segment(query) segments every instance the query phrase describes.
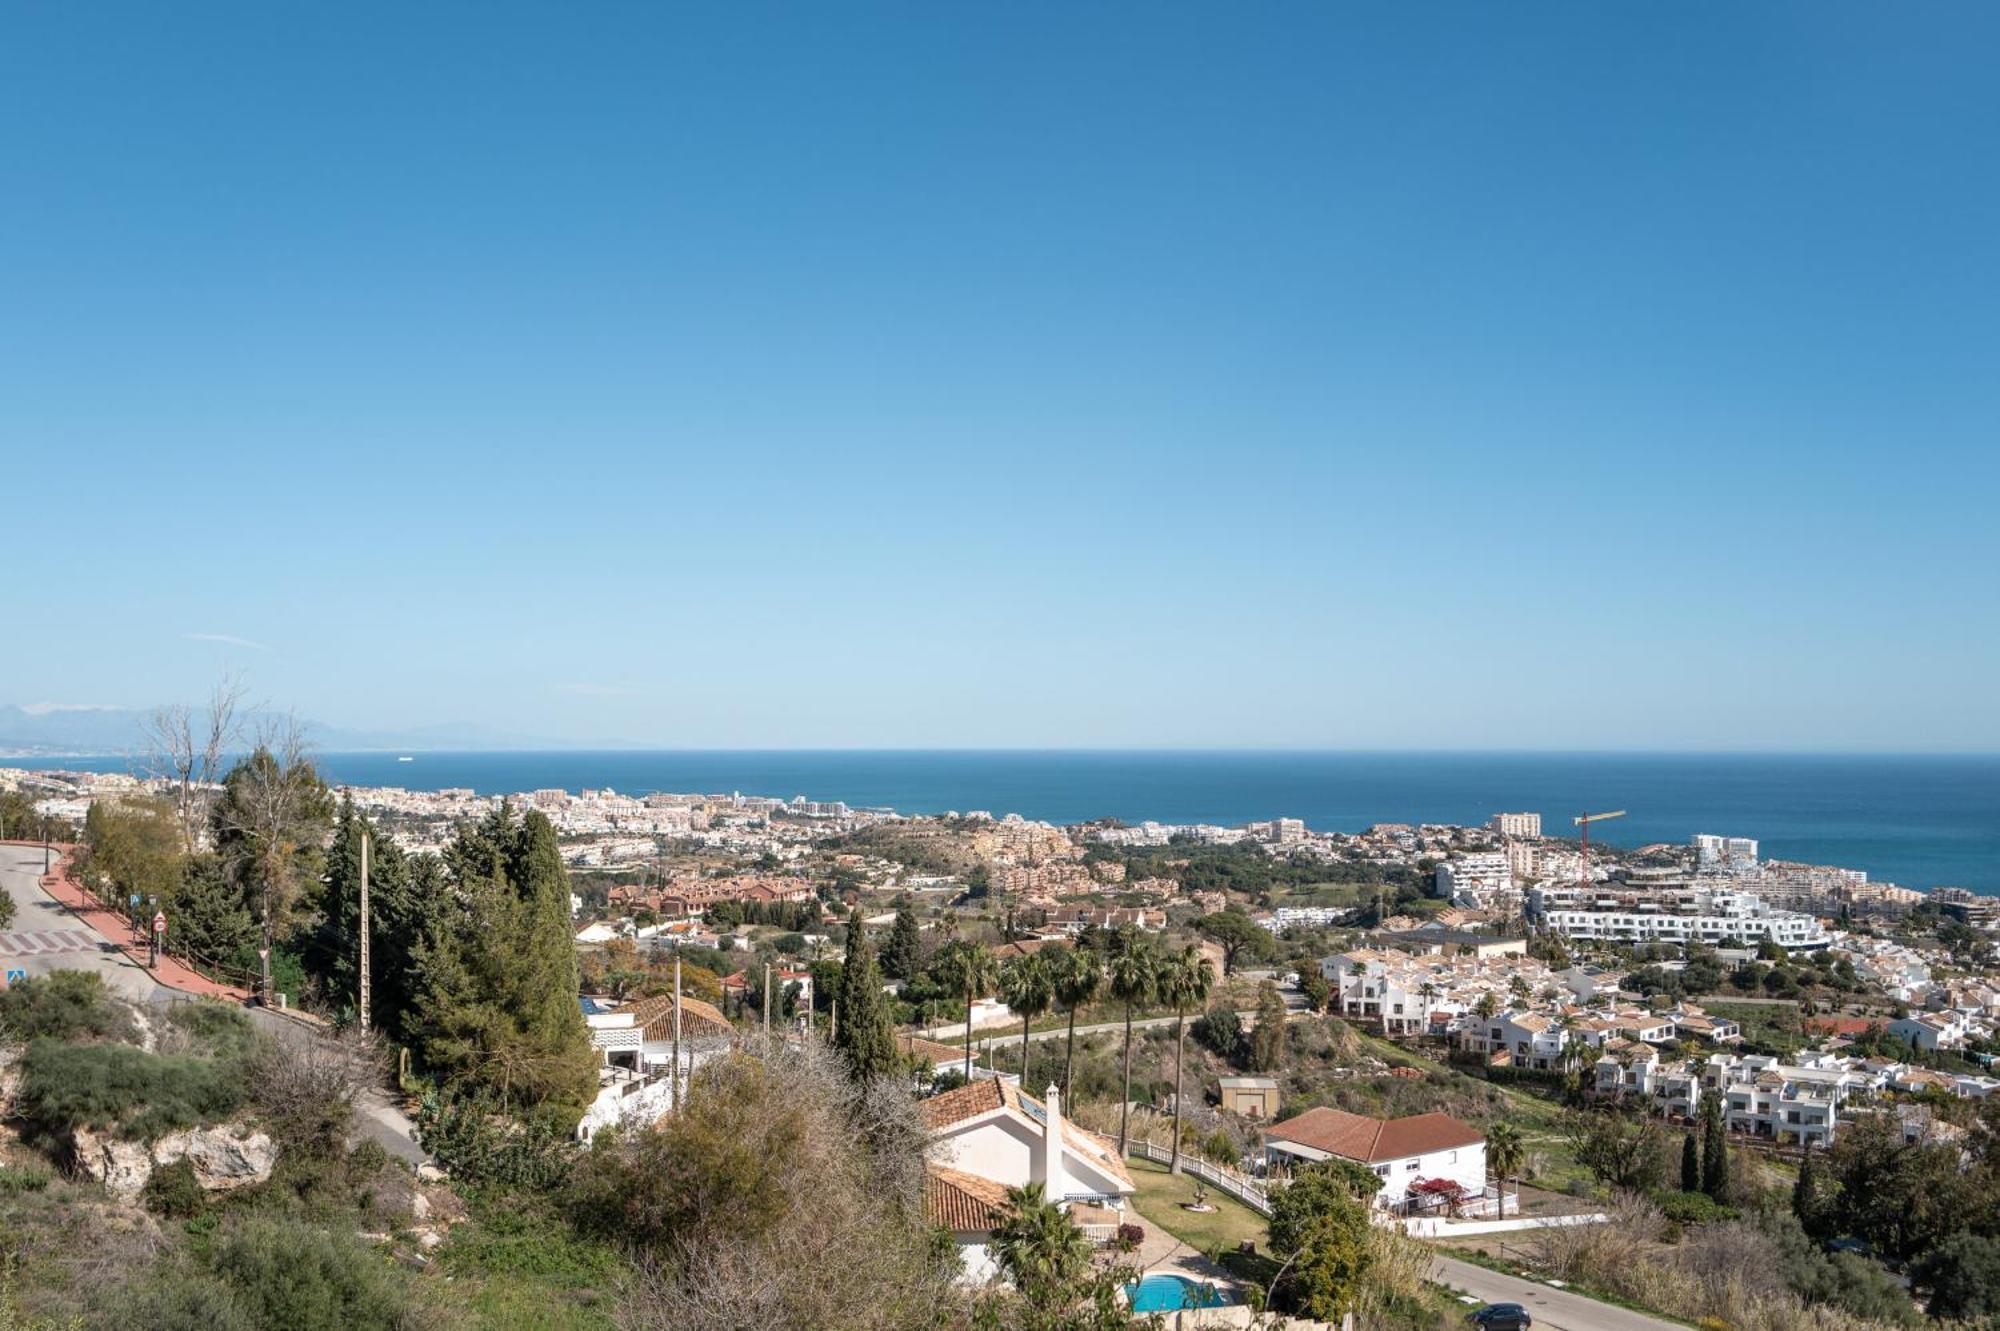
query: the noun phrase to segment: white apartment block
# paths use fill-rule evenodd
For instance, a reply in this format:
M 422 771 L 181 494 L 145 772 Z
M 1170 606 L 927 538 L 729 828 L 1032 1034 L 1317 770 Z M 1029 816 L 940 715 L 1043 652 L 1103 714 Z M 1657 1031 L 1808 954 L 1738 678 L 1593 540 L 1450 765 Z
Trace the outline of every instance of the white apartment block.
M 1515 881 L 1507 851 L 1468 852 L 1455 856 L 1438 865 L 1434 877 L 1434 895 L 1465 906 L 1478 908 L 1492 905 L 1496 899 L 1514 893 Z
M 1789 950 L 1814 950 L 1828 946 L 1832 940 L 1813 916 L 1771 910 L 1755 895 L 1732 892 L 1676 893 L 1659 897 L 1637 894 L 1618 896 L 1595 894 L 1584 909 L 1567 907 L 1565 899 L 1575 899 L 1579 890 L 1534 889 L 1529 896 L 1529 910 L 1546 928 L 1567 938 L 1595 941 L 1635 943 L 1657 941 L 1676 944 L 1701 943 L 1720 946 L 1739 940 L 1752 946 L 1767 940 Z
M 1698 869 L 1714 871 L 1741 871 L 1754 869 L 1758 859 L 1758 841 L 1752 838 L 1719 836 L 1711 834 L 1695 834 L 1691 843 L 1695 851 Z
M 1542 836 L 1541 814 L 1532 812 L 1495 813 L 1488 821 L 1488 827 L 1506 837 L 1515 838 L 1538 838 Z

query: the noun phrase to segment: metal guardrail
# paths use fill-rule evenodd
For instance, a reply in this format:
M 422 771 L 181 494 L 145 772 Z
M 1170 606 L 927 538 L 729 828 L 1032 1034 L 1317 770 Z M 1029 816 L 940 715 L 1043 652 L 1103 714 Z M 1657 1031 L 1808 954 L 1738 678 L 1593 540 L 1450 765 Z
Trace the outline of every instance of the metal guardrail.
M 1181 1157 L 1182 1170 L 1243 1203 L 1267 1219 L 1271 1213 L 1270 1197 L 1264 1188 L 1253 1181 L 1193 1156 L 1184 1150 Z M 1173 1152 L 1147 1140 L 1129 1142 L 1128 1153 L 1159 1163 L 1171 1163 Z

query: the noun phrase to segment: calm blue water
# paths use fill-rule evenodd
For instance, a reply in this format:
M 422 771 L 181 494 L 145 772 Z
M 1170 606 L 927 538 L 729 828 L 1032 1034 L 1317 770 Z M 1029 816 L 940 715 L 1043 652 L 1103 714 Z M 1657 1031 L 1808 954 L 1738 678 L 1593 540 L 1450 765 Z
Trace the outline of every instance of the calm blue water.
M 1131 1309 L 1136 1312 L 1160 1312 L 1223 1306 L 1227 1301 L 1215 1290 L 1178 1276 L 1154 1274 L 1126 1286 Z
M 977 809 L 1063 823 L 1101 817 L 1234 824 L 1285 814 L 1320 829 L 1353 831 L 1382 821 L 1475 823 L 1500 810 L 1540 811 L 1550 834 L 1569 835 L 1568 816 L 1586 810 L 1628 809 L 1629 817 L 1603 826 L 1597 834 L 1619 846 L 1684 840 L 1698 831 L 1758 837 L 1767 856 L 1864 869 L 1874 878 L 1920 888 L 1951 884 L 2000 894 L 2000 756 L 1821 756 L 1496 753 L 955 751 L 570 751 L 422 753 L 406 764 L 384 753 L 326 753 L 319 758 L 329 781 L 426 789 L 462 786 L 493 794 L 547 787 L 803 796 L 919 813 Z M 118 770 L 118 759 L 35 759 L 32 765 Z

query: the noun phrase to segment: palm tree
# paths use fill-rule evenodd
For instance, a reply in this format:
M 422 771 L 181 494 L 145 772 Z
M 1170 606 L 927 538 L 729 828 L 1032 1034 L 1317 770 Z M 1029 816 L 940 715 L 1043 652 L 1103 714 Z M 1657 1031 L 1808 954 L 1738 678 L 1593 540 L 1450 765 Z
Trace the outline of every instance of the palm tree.
M 982 944 L 957 938 L 941 950 L 938 966 L 940 976 L 950 988 L 964 995 L 966 1016 L 964 1035 L 965 1078 L 970 1083 L 972 1068 L 972 1007 L 978 996 L 991 989 L 997 978 L 997 967 L 991 952 Z
M 991 1232 L 990 1250 L 999 1267 L 1010 1275 L 1018 1291 L 1037 1306 L 1059 1302 L 1062 1296 L 1091 1266 L 1091 1244 L 1065 1213 L 1045 1196 L 1043 1182 L 1034 1182 L 1009 1191 L 1002 1216 Z
M 1111 960 L 1108 970 L 1108 985 L 1110 994 L 1124 1005 L 1123 1092 L 1120 1114 L 1119 1147 L 1121 1158 L 1127 1150 L 1131 1081 L 1132 1025 L 1135 1006 L 1151 1001 L 1157 992 L 1158 966 L 1151 946 L 1140 938 L 1129 938 Z
M 1028 1065 L 1031 1021 L 1048 1010 L 1054 995 L 1050 965 L 1037 953 L 1028 953 L 1011 959 L 1002 966 L 999 977 L 999 998 L 1023 1020 L 1020 1084 L 1024 1091 L 1028 1089 Z
M 1205 1003 L 1212 987 L 1213 975 L 1209 961 L 1197 946 L 1190 945 L 1163 966 L 1159 986 L 1160 997 L 1175 1008 L 1176 1070 L 1173 1139 L 1170 1173 L 1180 1174 L 1181 1128 L 1183 1113 L 1183 1080 L 1185 1017 L 1189 1008 L 1197 1008 Z
M 1482 995 L 1474 1007 L 1474 1013 L 1483 1019 L 1490 1019 L 1499 1011 L 1499 1004 L 1497 999 L 1491 992 Z
M 1078 1009 L 1096 998 L 1105 981 L 1102 962 L 1097 952 L 1080 947 L 1071 947 L 1057 954 L 1054 960 L 1054 995 L 1067 1011 L 1068 1031 L 1062 1088 L 1065 1105 L 1069 1103 L 1074 1054 L 1074 1040 Z
M 1440 988 L 1434 981 L 1427 979 L 1419 986 L 1418 993 L 1423 1002 L 1423 1018 L 1426 1031 L 1428 1031 L 1428 1019 L 1431 1013 L 1431 1005 L 1441 992 Z
M 1498 1122 L 1490 1128 L 1487 1135 L 1487 1160 L 1490 1171 L 1500 1180 L 1500 1218 L 1505 1219 L 1505 1186 L 1509 1178 L 1519 1175 L 1525 1164 L 1525 1146 L 1518 1128 L 1508 1122 Z

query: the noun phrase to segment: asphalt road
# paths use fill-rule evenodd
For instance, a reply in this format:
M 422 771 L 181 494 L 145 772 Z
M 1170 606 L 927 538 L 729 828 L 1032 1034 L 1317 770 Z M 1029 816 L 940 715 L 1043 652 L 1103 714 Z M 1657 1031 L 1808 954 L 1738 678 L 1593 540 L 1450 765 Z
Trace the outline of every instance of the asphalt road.
M 0 958 L 7 970 L 25 970 L 30 976 L 41 976 L 62 968 L 98 972 L 113 991 L 135 1003 L 162 1007 L 173 1000 L 173 992 L 155 983 L 146 971 L 105 942 L 83 950 L 30 951 L 37 936 L 53 937 L 81 934 L 96 937 L 38 884 L 44 869 L 44 852 L 39 848 L 0 844 L 0 886 L 17 906 L 12 926 L 0 932 L 0 939 L 20 940 L 21 945 Z
M 1495 1272 L 1483 1267 L 1440 1255 L 1435 1260 L 1432 1278 L 1437 1282 L 1472 1295 L 1488 1303 L 1511 1302 L 1522 1304 L 1531 1312 L 1536 1331 L 1687 1331 L 1686 1325 L 1603 1303 L 1585 1296 Z
M 155 981 L 146 970 L 100 939 L 90 946 L 52 951 L 41 950 L 49 942 L 65 944 L 79 936 L 98 937 L 39 887 L 45 860 L 42 849 L 0 844 L 0 887 L 16 902 L 14 925 L 0 932 L 0 964 L 8 970 L 24 970 L 31 976 L 41 976 L 60 969 L 91 971 L 100 974 L 113 992 L 137 1005 L 160 1010 L 186 997 Z M 356 1131 L 380 1142 L 393 1156 L 414 1164 L 429 1158 L 412 1138 L 412 1125 L 384 1092 L 367 1092 L 356 1102 Z M 306 1038 L 298 1024 L 263 1008 L 251 1007 L 250 1016 L 262 1028 L 286 1040 Z

